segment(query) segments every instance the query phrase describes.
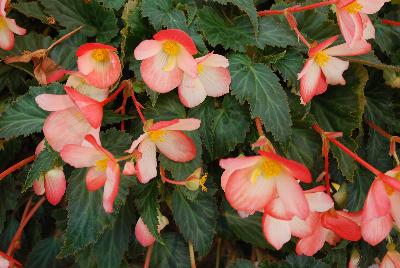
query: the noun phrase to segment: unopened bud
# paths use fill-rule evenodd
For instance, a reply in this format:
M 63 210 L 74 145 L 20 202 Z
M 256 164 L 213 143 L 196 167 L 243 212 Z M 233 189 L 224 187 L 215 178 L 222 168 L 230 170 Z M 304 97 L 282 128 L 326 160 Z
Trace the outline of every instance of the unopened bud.
M 125 163 L 123 171 L 123 174 L 128 176 L 131 175 L 135 175 L 136 173 L 135 166 L 133 162 L 129 161 Z

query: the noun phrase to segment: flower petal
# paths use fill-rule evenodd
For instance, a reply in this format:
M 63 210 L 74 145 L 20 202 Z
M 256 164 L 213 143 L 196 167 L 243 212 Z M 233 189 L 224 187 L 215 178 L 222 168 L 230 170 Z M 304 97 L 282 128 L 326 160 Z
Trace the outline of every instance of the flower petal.
M 185 162 L 193 160 L 196 156 L 196 146 L 192 139 L 185 134 L 181 131 L 170 130 L 166 130 L 160 140 L 155 142 L 157 147 L 163 155 L 164 155 L 168 158 L 174 161 L 179 162 Z
M 159 41 L 153 40 L 144 40 L 135 48 L 134 52 L 134 56 L 136 60 L 142 60 L 153 56 L 157 54 L 162 48 L 161 44 Z
M 347 44 L 351 46 L 357 41 L 362 39 L 363 30 L 363 26 L 361 17 L 358 13 L 354 14 L 351 14 L 344 9 L 338 7 L 336 12 L 338 23 L 342 34 L 345 39 Z
M 350 48 L 346 43 L 331 47 L 325 50 L 326 53 L 331 56 L 354 56 L 368 53 L 371 49 L 371 45 L 367 42 L 363 40 L 355 42 Z
M 130 161 L 127 161 L 124 166 L 123 173 L 123 175 L 129 176 L 137 174 L 136 173 L 136 169 L 134 163 Z
M 45 94 L 41 94 L 37 96 L 36 95 L 35 100 L 36 102 L 41 109 L 48 111 L 57 111 L 64 110 L 69 108 L 74 107 L 74 103 L 68 95 Z
M 316 192 L 314 193 L 306 193 L 305 196 L 309 205 L 311 211 L 319 212 L 323 212 L 327 211 L 333 207 L 334 203 L 331 197 L 325 193 L 323 192 Z
M 305 72 L 302 71 L 300 74 L 304 73 L 300 79 L 300 92 L 303 103 L 308 103 L 315 95 L 322 94 L 327 88 L 327 84 L 320 68 L 313 59 L 309 59 L 310 63 L 306 63 L 305 68 L 307 65 L 307 71 Z
M 76 168 L 90 167 L 95 166 L 97 161 L 103 160 L 108 157 L 103 153 L 91 147 L 85 147 L 78 145 L 73 144 L 69 144 L 64 146 L 60 153 L 61 158 L 67 163 Z
M 319 43 L 315 46 L 311 48 L 310 47 L 309 54 L 308 52 L 309 57 L 313 57 L 319 52 L 322 50 L 323 50 L 328 47 L 334 42 L 338 39 L 339 35 L 337 35 L 332 37 L 331 37 Z
M 342 84 L 340 85 L 345 85 L 346 82 L 343 77 L 343 72 L 348 69 L 349 65 L 349 63 L 350 62 L 341 60 L 335 57 L 330 57 L 325 65 L 321 66 L 322 72 L 324 73 L 326 80 L 327 83 L 333 85 Z
M 250 167 L 258 163 L 262 158 L 259 156 L 251 156 L 247 157 L 238 157 L 234 158 L 222 159 L 219 161 L 219 165 L 225 170 L 222 175 L 221 180 L 221 187 L 225 192 L 226 185 L 229 179 L 229 178 L 236 170 L 243 169 Z
M 86 184 L 88 191 L 96 191 L 105 185 L 106 176 L 105 172 L 97 170 L 97 168 L 95 167 L 90 167 L 86 175 Z
M 78 48 L 76 52 L 76 56 L 79 57 L 95 49 L 105 49 L 110 51 L 114 51 L 118 50 L 114 47 L 109 45 L 107 45 L 100 43 L 85 43 Z
M 231 78 L 229 70 L 227 68 L 203 66 L 203 71 L 199 74 L 199 78 L 208 96 L 219 97 L 223 95 L 228 93 L 231 82 Z
M 100 102 L 106 99 L 108 95 L 108 89 L 104 89 L 95 87 L 87 83 L 85 76 L 79 73 L 74 73 L 69 76 L 69 77 L 65 85 L 69 87 L 74 89 L 80 93 L 91 98 Z
M 276 198 L 270 202 L 266 205 L 264 209 L 264 213 L 270 215 L 270 216 L 279 220 L 286 220 L 284 221 L 290 220 L 293 218 L 293 214 L 289 211 L 286 208 L 281 198 Z
M 21 35 L 25 35 L 27 31 L 27 30 L 17 25 L 15 19 L 5 18 L 6 23 L 9 29 L 16 34 Z
M 42 176 L 41 175 L 38 179 L 33 182 L 33 189 L 36 195 L 40 195 L 39 196 L 44 194 L 45 193 L 44 182 L 44 177 Z
M 177 119 L 169 121 L 160 121 L 154 124 L 149 130 L 160 130 L 158 129 L 167 130 L 173 130 L 190 131 L 195 130 L 199 128 L 201 123 L 201 120 L 193 118 L 188 118 L 184 119 Z
M 144 139 L 148 137 L 148 135 L 149 134 L 146 133 L 142 134 L 134 141 L 133 142 L 130 148 L 131 149 L 126 150 L 125 152 L 129 153 L 133 153 L 133 152 L 137 147 Z
M 107 88 L 114 84 L 119 78 L 121 74 L 121 64 L 119 58 L 114 52 L 109 54 L 110 58 L 110 62 L 107 64 L 96 63 L 92 71 L 88 73 L 85 77 L 88 83 L 96 87 L 101 88 Z M 78 60 L 79 62 L 79 57 Z
M 206 98 L 207 94 L 199 78 L 194 79 L 189 76 L 185 74 L 184 74 L 182 82 L 179 86 L 178 89 L 179 98 L 182 104 L 187 107 L 190 108 L 197 106 L 203 102 Z
M 390 214 L 386 214 L 388 215 L 381 216 L 367 220 L 362 220 L 361 227 L 361 231 L 363 239 L 368 243 L 373 246 L 377 245 L 378 244 L 385 239 L 390 232 L 392 228 L 393 224 L 393 222 L 392 218 Z
M 323 226 L 328 229 L 332 230 L 334 232 L 342 238 L 351 241 L 357 241 L 361 239 L 361 231 L 359 226 L 353 221 L 348 218 L 341 216 L 341 215 L 328 212 L 324 213 L 323 213 L 321 221 Z
M 151 89 L 159 93 L 166 93 L 170 91 L 179 86 L 182 80 L 183 74 L 182 70 L 176 67 L 170 71 L 164 71 L 163 69 L 167 62 L 167 57 L 165 53 L 159 53 L 153 57 L 148 58 L 142 61 L 141 66 L 141 73 L 143 80 L 147 85 Z
M 107 163 L 106 174 L 106 180 L 104 185 L 103 198 L 103 207 L 106 212 L 109 213 L 113 212 L 113 205 L 118 193 L 118 191 L 120 180 L 120 169 L 119 164 L 113 161 L 108 161 Z
M 66 182 L 64 173 L 62 169 L 55 168 L 47 172 L 46 171 L 45 177 L 44 184 L 46 196 L 47 200 L 53 205 L 57 205 L 61 200 L 66 190 Z
M 167 30 L 162 30 L 157 33 L 153 36 L 154 39 L 158 41 L 170 40 L 175 41 L 182 45 L 191 55 L 197 54 L 197 50 L 195 44 L 189 35 L 183 31 L 178 29 L 165 29 Z
M 13 32 L 6 27 L 2 27 L 4 28 L 0 29 L 0 48 L 6 50 L 12 50 L 14 46 L 14 36 Z M 1 16 L 0 19 L 2 19 Z
M 275 249 L 280 250 L 284 244 L 290 240 L 291 236 L 291 232 L 289 224 L 287 221 L 283 220 L 276 219 L 272 217 L 267 214 L 264 214 L 263 217 L 262 221 L 263 231 L 264 235 L 267 240 Z
M 180 69 L 184 71 L 184 73 L 192 77 L 192 78 L 196 78 L 198 76 L 197 63 L 191 54 L 184 49 L 181 49 L 178 55 L 177 56 L 177 64 Z
M 298 255 L 302 255 L 311 256 L 318 252 L 323 246 L 325 242 L 325 235 L 323 231 L 321 226 L 319 225 L 310 236 L 305 237 L 300 239 L 297 244 L 296 247 L 296 252 Z
M 200 58 L 198 58 L 195 60 L 199 63 L 200 61 L 204 66 L 213 67 L 221 67 L 226 68 L 229 66 L 229 62 L 227 58 L 221 55 L 212 53 L 207 54 L 207 55 Z
M 140 217 L 135 227 L 135 235 L 136 239 L 143 247 L 147 247 L 151 245 L 155 242 L 155 239 L 153 235 L 152 235 L 143 221 L 141 217 Z
M 320 221 L 320 217 L 319 213 L 311 212 L 310 213 L 306 220 L 302 220 L 296 216 L 295 215 L 289 223 L 291 230 L 292 235 L 301 238 L 306 237 L 312 235 L 313 232 L 318 225 L 319 227 Z
M 400 192 L 395 191 L 389 198 L 390 198 L 391 210 L 391 214 L 397 226 L 400 226 Z
M 384 183 L 380 180 L 375 179 L 370 188 L 365 201 L 363 211 L 362 217 L 362 221 L 366 221 L 382 216 L 384 216 L 390 213 L 390 201 L 388 197 L 386 192 Z
M 157 176 L 157 165 L 156 150 L 156 146 L 151 140 L 147 139 L 144 139 L 140 144 L 138 148 L 139 152 L 142 154 L 140 159 L 137 161 L 136 168 L 137 177 L 140 183 L 146 183 L 149 181 L 153 178 Z
M 359 2 L 362 6 L 362 8 L 360 12 L 367 14 L 373 14 L 379 11 L 383 6 L 386 2 L 390 2 L 390 0 L 358 0 Z
M 363 26 L 363 39 L 367 40 L 370 39 L 375 39 L 375 29 L 370 19 L 367 14 L 361 13 L 360 14 L 362 20 Z

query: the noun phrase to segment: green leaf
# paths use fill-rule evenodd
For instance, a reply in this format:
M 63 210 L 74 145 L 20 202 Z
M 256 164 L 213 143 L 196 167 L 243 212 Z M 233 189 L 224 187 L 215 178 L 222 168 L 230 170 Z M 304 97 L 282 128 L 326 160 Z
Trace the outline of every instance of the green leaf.
M 125 2 L 125 0 L 97 0 L 101 3 L 107 8 L 111 8 L 117 10 L 121 9 L 123 6 Z
M 221 44 L 226 49 L 231 49 L 243 52 L 247 45 L 255 45 L 255 39 L 252 25 L 248 17 L 240 16 L 228 20 L 220 11 L 208 7 L 204 7 L 198 11 L 198 17 L 196 21 L 197 28 L 203 32 L 203 35 L 213 47 Z
M 98 42 L 109 42 L 118 34 L 117 20 L 112 10 L 108 10 L 103 7 L 96 1 L 87 2 L 79 0 L 40 0 L 40 2 L 45 8 L 46 13 L 55 17 L 56 21 L 68 31 L 73 30 L 82 25 L 86 26 L 79 31 L 85 35 L 91 37 L 95 36 Z
M 379 59 L 374 53 L 374 51 L 372 51 L 366 54 L 356 56 L 340 57 L 341 58 L 350 62 L 358 63 L 378 69 L 383 70 L 391 70 L 399 72 L 400 70 L 400 66 L 389 65 L 387 64 L 383 64 Z
M 13 8 L 17 10 L 21 13 L 28 17 L 30 17 L 38 19 L 42 22 L 47 24 L 47 20 L 48 16 L 43 12 L 43 7 L 38 4 L 40 3 L 36 2 L 30 2 L 20 1 L 17 3 L 13 3 Z
M 37 268 L 47 267 L 51 267 L 55 268 L 58 267 L 62 267 L 56 257 L 59 252 L 61 247 L 61 243 L 55 237 L 51 237 L 40 241 L 36 243 L 32 250 L 28 256 L 27 262 L 25 264 L 26 267 Z
M 156 30 L 160 30 L 164 26 L 171 28 L 180 28 L 186 26 L 186 18 L 183 11 L 175 9 L 174 1 L 170 0 L 165 0 L 161 1 L 155 0 L 142 0 L 142 12 L 143 16 L 148 17 L 151 23 Z
M 120 267 L 121 262 L 125 254 L 128 249 L 128 245 L 131 239 L 130 235 L 132 227 L 135 222 L 136 218 L 134 214 L 133 207 L 128 201 L 127 203 L 121 210 L 112 228 L 103 233 L 97 242 L 92 250 L 93 250 L 99 268 L 107 268 Z
M 258 247 L 264 248 L 271 247 L 267 243 L 263 234 L 262 227 L 262 215 L 259 213 L 249 216 L 245 218 L 241 218 L 234 209 L 233 209 L 225 203 L 224 206 L 224 210 L 223 215 L 225 219 L 230 230 L 240 239 L 246 242 Z
M 26 88 L 25 84 L 26 82 L 26 74 L 22 71 L 12 67 L 12 66 L 2 63 L 0 63 L 0 91 L 5 90 L 3 89 L 8 88 L 11 92 L 15 92 L 17 90 Z
M 138 184 L 135 188 L 135 203 L 141 217 L 142 217 L 143 221 L 146 225 L 157 241 L 161 242 L 163 241 L 158 231 L 158 224 L 159 226 L 158 215 L 159 206 L 158 199 L 159 191 L 158 187 L 157 180 L 154 179 L 146 184 Z
M 313 98 L 311 111 L 319 125 L 326 131 L 336 131 L 343 132 L 343 143 L 351 149 L 356 151 L 357 147 L 356 141 L 352 136 L 354 131 L 361 128 L 362 118 L 364 111 L 365 99 L 364 92 L 364 88 L 368 79 L 368 72 L 363 66 L 354 66 L 345 74 L 346 86 L 333 86 L 329 87 L 328 91 L 323 94 Z M 356 166 L 354 160 L 347 155 L 335 146 L 331 146 L 332 151 L 338 162 L 338 166 L 342 173 L 347 179 L 351 180 L 353 176 Z
M 250 117 L 247 110 L 241 105 L 231 96 L 225 96 L 222 104 L 221 108 L 216 110 L 215 115 L 213 119 L 212 126 L 215 139 L 215 158 L 219 158 L 228 155 L 228 153 L 235 149 L 236 145 L 245 142 L 246 134 L 249 130 L 250 124 Z
M 243 259 L 237 259 L 234 263 L 228 266 L 228 268 L 253 268 L 257 267 L 249 260 Z
M 28 93 L 16 99 L 15 104 L 14 102 L 0 118 L 0 138 L 9 138 L 22 135 L 26 136 L 38 132 L 42 131 L 42 127 L 49 112 L 44 111 L 36 104 L 35 99 L 36 96 L 44 93 L 53 94 L 61 94 L 63 91 L 63 85 L 56 83 L 52 83 L 51 85 L 42 87 L 31 87 Z
M 50 55 L 51 59 L 53 59 L 56 63 L 60 65 L 64 68 L 69 70 L 77 68 L 76 64 L 77 60 L 77 57 L 75 52 L 79 46 L 87 42 L 86 36 L 80 32 L 76 33 L 68 39 L 59 44 L 51 50 Z
M 123 155 L 125 150 L 129 149 L 130 146 L 132 142 L 132 136 L 129 134 L 125 132 L 120 131 L 114 128 L 111 128 L 106 131 L 101 133 L 100 136 L 102 144 L 102 146 L 112 153 L 114 156 L 118 156 Z
M 0 195 L 2 198 L 2 202 L 0 202 L 0 233 L 4 232 L 3 231 L 4 225 L 6 221 L 6 215 L 7 211 L 14 210 L 17 206 L 17 199 L 19 196 L 19 192 L 16 188 L 16 184 L 13 178 L 9 176 L 8 178 L 0 181 Z
M 231 3 L 238 7 L 239 9 L 243 11 L 249 16 L 250 20 L 253 25 L 255 34 L 258 35 L 258 19 L 257 10 L 254 4 L 254 0 L 213 0 L 215 1 L 222 4 L 226 5 L 227 3 Z
M 265 45 L 281 47 L 294 46 L 298 45 L 299 43 L 294 32 L 289 28 L 286 21 L 282 21 L 276 16 L 265 16 L 260 19 L 260 33 L 258 39 L 258 47 L 263 48 L 265 47 Z
M 188 246 L 185 242 L 181 237 L 181 236 L 175 233 L 163 233 L 163 240 L 165 244 L 156 243 L 153 249 L 153 253 L 151 257 L 151 267 L 164 268 L 168 268 L 172 267 L 177 268 L 190 268 L 190 263 L 188 251 Z
M 398 50 L 398 46 L 394 44 L 396 44 L 400 43 L 400 32 L 396 28 L 391 25 L 387 25 L 383 24 L 382 23 L 380 19 L 378 20 L 374 20 L 374 25 L 376 30 L 375 35 L 376 33 L 376 37 L 374 40 L 381 50 L 389 56 L 391 56 Z
M 276 75 L 266 66 L 260 63 L 253 63 L 250 58 L 245 55 L 235 54 L 229 58 L 232 81 L 231 87 L 233 95 L 241 102 L 247 101 L 250 105 L 251 109 L 252 118 L 260 117 L 264 124 L 272 133 L 275 139 L 279 141 L 284 141 L 288 139 L 291 134 L 291 128 L 292 123 L 289 112 L 289 106 L 287 100 L 287 96 L 283 90 Z
M 184 180 L 198 168 L 202 166 L 202 149 L 200 136 L 198 130 L 184 133 L 191 138 L 194 142 L 196 146 L 196 156 L 192 161 L 182 163 L 171 160 L 162 154 L 159 155 L 159 160 L 163 168 L 171 172 L 174 179 L 177 180 Z
M 329 14 L 321 12 L 317 10 L 309 10 L 305 12 L 299 12 L 294 14 L 298 24 L 298 29 L 312 40 L 322 40 L 332 36 L 340 33 L 338 25 L 333 21 L 328 18 Z
M 63 166 L 63 162 L 60 157 L 58 152 L 54 151 L 50 146 L 46 144 L 46 146 L 43 151 L 39 154 L 31 166 L 29 172 L 22 189 L 22 192 L 24 192 L 30 188 L 31 188 L 35 180 L 38 180 L 40 176 L 44 174 L 55 167 Z
M 295 87 L 299 88 L 299 82 L 297 78 L 297 74 L 302 70 L 304 62 L 304 58 L 303 58 L 302 54 L 295 50 L 296 49 L 289 48 L 286 52 L 283 58 L 279 59 L 274 63 L 272 64 L 273 68 L 279 71 L 279 72 L 283 77 L 285 81 L 289 82 L 289 85 L 295 86 Z
M 195 250 L 199 252 L 200 256 L 205 256 L 211 248 L 213 240 L 218 212 L 214 199 L 209 194 L 203 193 L 199 194 L 196 200 L 192 201 L 188 200 L 181 192 L 178 186 L 173 193 L 172 202 L 172 210 L 175 221 L 184 237 L 188 241 L 192 241 L 194 246 Z
M 86 187 L 85 177 L 87 172 L 87 169 L 75 169 L 70 176 L 67 188 L 68 209 L 68 225 L 65 234 L 65 238 L 63 247 L 59 256 L 64 257 L 77 253 L 88 245 L 97 241 L 104 232 L 113 225 L 115 218 L 120 208 L 125 202 L 128 192 L 133 180 L 124 176 L 121 177 L 118 193 L 114 206 L 114 212 L 111 214 L 106 213 L 102 205 L 102 189 L 94 192 L 89 192 Z
M 15 43 L 13 49 L 8 51 L 4 50 L 0 50 L 0 57 L 3 58 L 7 56 L 13 56 L 22 55 L 24 52 L 29 51 L 34 51 L 39 49 L 48 48 L 51 44 L 53 41 L 50 37 L 46 36 L 33 32 L 29 32 L 28 34 L 23 36 L 15 35 Z
M 123 120 L 128 120 L 136 118 L 134 117 L 136 116 L 128 115 L 124 115 L 118 114 L 111 110 L 104 110 L 102 124 L 102 126 L 110 125 L 114 124 L 119 123 Z
M 170 93 L 168 94 L 164 94 L 158 97 L 157 103 L 154 107 L 149 103 L 144 111 L 146 119 L 153 119 L 156 121 L 177 119 L 186 117 L 186 112 L 184 106 L 180 102 L 175 93 Z
M 371 184 L 374 179 L 370 172 L 360 168 L 355 171 L 355 177 L 352 183 L 349 183 L 348 187 L 347 198 L 347 204 L 346 208 L 351 211 L 358 211 L 363 208 L 365 199 Z
M 298 256 L 294 254 L 290 254 L 286 259 L 286 263 L 290 266 L 287 267 L 296 268 L 329 268 L 329 265 L 321 261 L 314 258 L 315 257 L 303 256 Z

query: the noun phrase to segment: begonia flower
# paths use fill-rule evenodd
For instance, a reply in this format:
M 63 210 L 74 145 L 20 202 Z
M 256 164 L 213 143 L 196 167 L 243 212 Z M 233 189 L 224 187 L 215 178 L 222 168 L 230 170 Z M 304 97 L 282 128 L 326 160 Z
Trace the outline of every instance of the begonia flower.
M 219 97 L 229 92 L 229 88 L 231 81 L 230 73 L 228 69 L 229 63 L 225 57 L 217 54 L 210 53 L 205 56 L 196 59 L 198 72 L 198 76 L 196 78 L 186 73 L 184 73 L 182 81 L 178 89 L 180 100 L 185 106 L 191 108 L 197 106 L 205 100 L 206 96 Z
M 373 38 L 375 38 L 375 30 L 367 14 L 373 14 L 377 12 L 381 9 L 385 2 L 390 2 L 390 0 L 339 0 L 336 4 L 336 9 L 337 19 L 341 32 L 345 39 L 347 44 L 353 46 L 356 42 Z
M 400 253 L 395 249 L 395 245 L 391 243 L 387 246 L 388 250 L 379 266 L 379 268 L 395 268 L 400 267 Z
M 61 200 L 65 193 L 66 189 L 66 181 L 64 173 L 62 167 L 55 167 L 39 177 L 38 179 L 34 181 L 33 186 L 34 191 L 37 195 L 41 195 L 45 194 L 48 201 L 53 205 L 57 205 Z
M 322 42 L 311 48 L 308 53 L 309 57 L 306 62 L 302 70 L 298 75 L 298 79 L 300 79 L 300 92 L 302 103 L 306 104 L 316 95 L 324 93 L 327 89 L 327 84 L 336 85 L 345 85 L 346 82 L 343 77 L 343 72 L 348 69 L 350 63 L 333 56 L 353 56 L 368 53 L 371 49 L 371 45 L 364 41 L 357 42 L 350 48 L 347 44 L 343 44 L 328 48 L 339 36 L 334 36 Z
M 121 64 L 118 56 L 115 52 L 117 49 L 111 46 L 99 43 L 88 43 L 81 46 L 77 49 L 76 54 L 78 58 L 77 63 L 80 74 L 81 73 L 84 75 L 88 83 L 96 87 L 101 88 L 107 88 L 114 84 L 118 79 L 121 74 Z
M 188 119 L 177 119 L 169 121 L 159 121 L 144 129 L 145 133 L 133 142 L 130 148 L 127 152 L 132 153 L 137 148 L 141 155 L 136 164 L 136 173 L 138 180 L 142 183 L 146 183 L 157 176 L 157 170 L 156 147 L 163 155 L 172 160 L 178 162 L 185 162 L 193 160 L 196 155 L 196 147 L 193 141 L 184 133 L 181 131 L 190 131 L 198 129 L 200 126 L 201 120 L 190 118 Z
M 190 36 L 181 30 L 177 29 L 169 29 L 165 30 L 161 30 L 153 36 L 154 40 L 144 40 L 135 48 L 134 55 L 136 60 L 143 60 L 141 64 L 141 73 L 143 80 L 151 90 L 161 93 L 166 93 L 179 86 L 182 80 L 184 72 L 192 78 L 196 78 L 198 73 L 197 68 L 197 64 L 192 55 L 197 54 L 196 46 Z
M 7 0 L 0 0 L 0 48 L 6 50 L 11 50 L 13 49 L 15 40 L 14 39 L 14 33 L 20 35 L 25 35 L 26 33 L 26 29 L 19 27 L 16 23 L 14 19 L 7 18 L 6 15 L 7 15 L 5 9 Z
M 0 257 L 0 268 L 9 268 L 10 262 L 6 259 L 1 256 Z
M 67 163 L 76 168 L 90 167 L 86 175 L 86 184 L 89 191 L 95 191 L 104 186 L 103 197 L 103 206 L 106 212 L 111 213 L 113 210 L 113 205 L 118 193 L 120 178 L 120 168 L 118 163 L 112 154 L 100 145 L 92 135 L 86 135 L 85 140 L 93 147 L 87 147 L 74 144 L 69 144 L 63 147 L 60 153 L 61 158 Z
M 137 240 L 143 247 L 147 247 L 153 244 L 155 244 L 154 243 L 156 239 L 155 238 L 148 229 L 146 225 L 143 221 L 142 217 L 140 217 L 136 224 L 135 229 L 135 236 Z M 159 225 L 158 226 L 158 232 L 159 232 L 166 227 L 165 226 L 169 224 L 169 223 L 168 219 L 164 216 L 160 215 L 162 216 L 158 216 Z
M 303 165 L 297 162 L 282 157 L 274 153 L 259 150 L 259 156 L 241 157 L 225 159 L 220 160 L 220 166 L 226 170 L 222 173 L 221 186 L 230 205 L 236 210 L 252 214 L 265 208 L 267 204 L 277 197 L 281 198 L 282 202 L 288 211 L 302 219 L 306 219 L 309 213 L 309 208 L 306 199 L 302 190 L 296 179 L 300 180 L 307 183 L 311 182 L 311 175 L 308 169 Z

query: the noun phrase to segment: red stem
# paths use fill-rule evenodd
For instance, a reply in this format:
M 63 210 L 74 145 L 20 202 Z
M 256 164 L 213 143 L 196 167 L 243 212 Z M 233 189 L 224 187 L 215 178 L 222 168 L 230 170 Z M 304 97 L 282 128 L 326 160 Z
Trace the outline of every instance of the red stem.
M 325 132 L 318 124 L 314 124 L 312 127 L 314 130 L 334 144 L 351 157 L 374 174 L 377 176 L 381 176 L 383 173 L 378 170 L 374 167 L 361 158 L 355 153 L 353 152 L 348 148 L 340 142 L 338 141 L 334 138 L 329 136 L 330 135 L 325 135 Z
M 141 107 L 143 107 L 137 100 L 134 93 L 134 89 L 132 87 L 131 92 L 131 96 L 133 100 L 135 107 L 138 113 L 140 118 L 141 118 L 143 125 L 147 124 L 146 123 L 146 120 L 144 116 L 141 111 Z
M 325 177 L 325 181 L 326 193 L 330 196 L 331 196 L 330 189 L 330 183 L 329 166 L 329 149 L 326 149 L 324 153 L 324 165 Z
M 287 21 L 289 25 L 294 31 L 300 40 L 309 48 L 311 47 L 311 46 L 304 36 L 301 33 L 298 29 L 297 24 L 297 22 L 295 18 L 292 13 L 288 12 L 285 12 L 284 14 Z
M 36 156 L 37 155 L 32 155 L 15 164 L 7 169 L 1 173 L 0 174 L 0 180 L 1 180 L 13 172 L 20 168 L 21 168 L 27 164 L 35 160 Z
M 25 218 L 22 218 L 19 226 L 9 246 L 7 251 L 7 255 L 12 256 L 14 253 L 17 242 L 19 241 L 22 235 L 23 230 L 29 221 L 40 207 L 44 202 L 47 199 L 44 197 L 42 197 L 35 205 L 26 216 Z M 29 200 L 27 205 L 31 203 L 30 202 Z M 25 210 L 27 210 L 26 207 Z
M 19 267 L 23 267 L 21 263 L 14 259 L 14 258 L 7 255 L 1 251 L 0 252 L 0 256 L 3 258 L 8 260 L 9 262 L 9 267 L 12 267 L 17 266 L 19 268 Z
M 400 22 L 398 21 L 391 20 L 385 19 L 383 19 L 381 20 L 383 24 L 396 26 L 400 26 Z
M 255 120 L 256 127 L 258 132 L 259 136 L 264 136 L 263 128 L 262 127 L 262 123 L 259 117 L 256 117 Z
M 165 182 L 167 182 L 171 184 L 180 185 L 185 185 L 185 181 L 178 181 L 170 179 L 164 176 L 162 176 L 162 180 Z
M 372 122 L 367 120 L 365 120 L 365 122 L 366 124 L 377 132 L 384 137 L 390 140 L 392 137 L 392 135 L 391 135 L 378 126 Z
M 336 0 L 329 0 L 327 1 L 321 2 L 309 5 L 304 6 L 300 6 L 290 7 L 286 9 L 282 10 L 267 10 L 259 11 L 258 14 L 259 16 L 276 15 L 283 14 L 286 12 L 294 13 L 296 12 L 300 12 L 317 8 L 333 4 L 337 3 L 336 2 Z
M 127 85 L 127 83 L 123 82 L 116 91 L 113 92 L 112 95 L 111 95 L 103 101 L 102 100 L 102 104 L 103 106 L 109 103 L 115 99 L 119 94 Z
M 154 244 L 153 244 L 149 246 L 147 250 L 144 266 L 144 268 L 149 268 L 150 266 L 150 262 L 153 249 Z

